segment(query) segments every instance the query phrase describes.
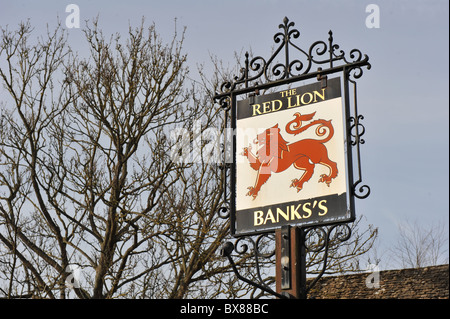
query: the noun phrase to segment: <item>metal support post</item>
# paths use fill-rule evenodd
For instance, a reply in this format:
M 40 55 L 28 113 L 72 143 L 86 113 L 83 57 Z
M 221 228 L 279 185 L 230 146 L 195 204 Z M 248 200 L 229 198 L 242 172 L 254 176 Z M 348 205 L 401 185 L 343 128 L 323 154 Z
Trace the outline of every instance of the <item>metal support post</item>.
M 281 229 L 276 230 L 276 291 L 291 298 L 306 299 L 306 250 L 304 242 L 305 240 L 305 233 L 303 229 L 298 227 L 283 226 Z

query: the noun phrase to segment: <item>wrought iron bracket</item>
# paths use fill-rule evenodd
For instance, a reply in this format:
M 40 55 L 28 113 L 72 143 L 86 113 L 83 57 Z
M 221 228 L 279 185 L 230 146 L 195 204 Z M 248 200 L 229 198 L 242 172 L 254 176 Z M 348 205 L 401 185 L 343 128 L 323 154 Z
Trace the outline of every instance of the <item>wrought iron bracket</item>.
M 231 256 L 231 252 L 232 253 L 234 249 L 234 245 L 230 242 L 226 242 L 222 247 L 220 253 L 222 257 L 227 257 L 237 278 L 251 285 L 252 286 L 262 290 L 274 296 L 283 299 L 285 299 L 289 297 L 284 294 L 280 294 L 276 292 L 269 287 L 265 285 L 262 283 L 258 283 L 244 277 L 240 274 Z
M 245 95 L 251 99 L 265 90 L 275 87 L 313 79 L 321 82 L 322 89 L 327 87 L 328 75 L 339 74 L 343 77 L 345 100 L 344 102 L 347 116 L 347 162 L 349 162 L 349 175 L 351 199 L 350 212 L 354 211 L 353 197 L 360 198 L 366 198 L 370 193 L 369 186 L 362 184 L 362 180 L 360 156 L 360 145 L 366 142 L 362 139 L 365 129 L 361 121 L 365 118 L 358 113 L 356 80 L 362 76 L 364 68 L 370 70 L 369 57 L 358 49 L 354 49 L 346 53 L 334 41 L 332 30 L 328 32 L 328 39 L 324 41 L 317 41 L 311 44 L 308 49 L 303 49 L 292 41 L 300 37 L 300 33 L 297 29 L 293 28 L 295 24 L 286 17 L 279 26 L 280 31 L 273 36 L 275 47 L 274 53 L 267 59 L 261 56 L 251 57 L 247 51 L 243 64 L 237 76 L 221 84 L 213 99 L 224 109 L 224 128 L 236 129 L 236 105 L 238 96 Z M 251 285 L 279 298 L 290 298 L 285 294 L 276 292 L 265 284 L 261 277 L 259 257 L 272 257 L 276 252 L 262 254 L 260 244 L 262 239 L 274 233 L 256 233 L 251 236 L 242 236 L 237 239 L 234 245 L 230 242 L 224 244 L 221 250 L 222 257 L 227 257 L 237 277 L 241 280 Z M 351 230 L 348 224 L 338 224 L 315 226 L 302 226 L 304 237 L 302 241 L 306 252 L 323 252 L 323 262 L 322 269 L 316 278 L 309 280 L 308 285 L 304 287 L 304 297 L 324 274 L 327 266 L 330 245 L 336 241 L 342 242 L 350 238 Z M 236 178 L 236 153 L 233 149 L 231 153 L 227 151 L 228 143 L 234 138 L 225 134 L 224 143 L 223 159 L 224 163 L 221 167 L 223 176 L 223 204 L 218 213 L 221 218 L 227 219 L 231 217 L 231 232 L 234 236 L 234 223 L 232 211 L 235 203 L 233 182 Z M 241 275 L 231 256 L 233 252 L 240 254 L 247 253 L 248 245 L 244 244 L 239 246 L 240 240 L 247 240 L 253 244 L 257 279 L 257 283 Z M 282 269 L 282 288 L 291 287 L 290 279 L 292 270 L 288 263 L 291 259 L 290 248 L 291 243 L 289 237 L 281 241 L 283 263 L 287 267 Z M 356 175 L 353 171 L 352 147 L 356 147 Z M 353 216 L 346 223 L 354 220 Z M 255 241 L 252 236 L 258 236 Z M 316 242 L 311 238 L 317 238 Z
M 243 240 L 249 240 L 253 245 L 255 260 L 256 272 L 259 282 L 253 281 L 241 275 L 231 255 L 234 252 L 241 255 L 248 252 L 248 244 L 243 244 L 241 249 L 235 249 L 235 245 L 231 242 L 226 242 L 222 247 L 220 251 L 220 255 L 227 258 L 237 278 L 255 287 L 276 297 L 284 299 L 289 298 L 295 298 L 290 294 L 284 290 L 288 290 L 292 287 L 291 274 L 291 245 L 290 226 L 282 227 L 281 234 L 281 272 L 281 293 L 276 292 L 268 286 L 264 284 L 261 274 L 259 260 L 260 257 L 268 258 L 273 257 L 275 251 L 263 255 L 260 251 L 260 242 L 267 234 L 260 235 L 255 242 L 249 236 L 239 238 L 236 242 L 236 247 Z M 325 273 L 328 264 L 330 247 L 332 245 L 337 245 L 348 240 L 351 236 L 351 227 L 347 224 L 336 224 L 328 226 L 305 227 L 301 233 L 298 249 L 303 250 L 305 254 L 323 252 L 323 256 L 321 261 L 322 265 L 321 271 L 316 277 L 304 282 L 300 282 L 300 298 L 307 298 L 307 295 Z M 301 266 L 302 270 L 300 271 L 306 271 L 306 267 Z M 304 276 L 307 274 L 296 274 L 299 276 Z M 305 259 L 305 256 L 300 257 Z
M 305 289 L 305 294 L 307 294 L 315 285 L 324 274 L 327 266 L 329 249 L 331 244 L 338 244 L 347 241 L 351 236 L 351 227 L 347 224 L 336 224 L 326 227 L 317 227 L 305 228 L 305 239 L 304 244 L 307 252 L 317 252 L 324 251 L 323 259 L 322 264 L 322 268 L 319 274 L 313 279 L 309 283 Z M 317 237 L 317 241 L 313 240 L 314 237 Z M 334 237 L 332 235 L 334 231 Z

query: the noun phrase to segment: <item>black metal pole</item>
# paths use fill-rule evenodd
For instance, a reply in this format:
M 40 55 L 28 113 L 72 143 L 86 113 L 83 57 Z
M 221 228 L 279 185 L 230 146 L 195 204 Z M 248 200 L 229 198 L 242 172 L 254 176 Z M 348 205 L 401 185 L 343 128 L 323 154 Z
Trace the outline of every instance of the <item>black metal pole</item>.
M 306 258 L 305 235 L 304 228 L 284 226 L 282 228 L 276 231 L 276 282 L 277 292 L 290 297 L 291 298 L 302 299 L 306 299 L 307 295 L 306 282 Z

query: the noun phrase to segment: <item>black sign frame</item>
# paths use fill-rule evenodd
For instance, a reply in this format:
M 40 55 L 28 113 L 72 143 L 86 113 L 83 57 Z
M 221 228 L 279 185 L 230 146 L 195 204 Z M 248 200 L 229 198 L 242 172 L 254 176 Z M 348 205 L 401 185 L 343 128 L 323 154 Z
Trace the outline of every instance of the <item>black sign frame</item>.
M 353 196 L 349 196 L 348 170 L 353 170 L 347 164 L 347 146 L 345 142 L 347 129 L 343 108 L 340 77 L 328 79 L 326 87 L 316 81 L 310 84 L 273 93 L 257 96 L 237 102 L 236 122 L 236 144 L 233 148 L 237 151 L 238 155 L 233 166 L 237 176 L 236 186 L 232 188 L 237 203 L 232 210 L 232 223 L 235 236 L 251 235 L 256 233 L 269 232 L 286 225 L 301 227 L 351 221 L 355 220 Z M 256 130 L 248 127 L 257 125 L 259 117 L 269 123 L 276 123 L 274 140 L 253 150 L 247 148 L 247 158 L 243 160 L 244 154 L 240 153 L 243 138 L 252 140 L 246 133 L 256 134 Z M 254 169 L 259 160 L 257 154 L 264 158 L 267 151 L 274 152 L 270 158 L 272 168 L 283 167 L 281 172 L 269 170 L 267 181 L 262 182 L 259 170 Z M 256 194 L 251 195 L 247 186 L 254 181 L 262 185 Z M 295 169 L 295 160 L 298 156 L 309 170 Z M 295 115 L 285 128 L 280 124 L 284 116 L 287 122 L 294 113 Z M 310 163 L 311 158 L 320 156 L 323 163 Z M 330 141 L 339 140 L 333 148 L 327 147 Z M 330 117 L 330 110 L 334 116 L 334 120 L 323 120 Z M 244 202 L 247 207 L 239 209 L 239 203 Z M 270 132 L 270 128 L 263 130 L 263 136 Z M 293 157 L 294 149 L 295 145 L 299 154 Z M 309 131 L 314 132 L 307 137 L 301 137 Z M 241 182 L 244 174 L 251 177 Z M 311 154 L 304 148 L 311 145 Z M 275 146 L 279 138 L 282 143 Z M 297 174 L 294 180 L 290 174 Z M 293 143 L 288 144 L 285 137 Z M 313 113 L 304 115 L 308 110 Z M 279 149 L 281 145 L 285 150 Z M 322 135 L 316 135 L 322 131 Z M 297 190 L 295 183 L 299 186 Z

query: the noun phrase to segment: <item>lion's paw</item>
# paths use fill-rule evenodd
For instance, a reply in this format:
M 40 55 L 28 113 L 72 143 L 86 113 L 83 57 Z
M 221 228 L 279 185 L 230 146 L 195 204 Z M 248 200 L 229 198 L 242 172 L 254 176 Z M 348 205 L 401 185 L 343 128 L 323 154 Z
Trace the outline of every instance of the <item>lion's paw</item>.
M 242 151 L 241 155 L 248 157 L 249 153 L 249 150 L 250 152 L 252 148 L 251 145 L 247 147 L 244 147 L 243 149 L 243 153 Z
M 302 183 L 300 183 L 300 180 L 296 178 L 294 179 L 293 179 L 291 184 L 290 187 L 294 187 L 297 188 L 297 192 L 299 192 L 302 188 Z
M 331 177 L 325 174 L 322 174 L 320 180 L 319 178 L 319 182 L 323 182 L 326 183 L 326 184 L 329 188 L 331 181 Z
M 292 183 L 291 183 L 290 187 L 296 187 L 296 185 L 297 185 L 299 180 L 296 178 L 294 179 L 292 179 Z
M 252 196 L 253 198 L 254 199 L 255 199 L 258 193 L 258 191 L 253 187 L 252 186 L 248 187 L 249 190 L 246 195 L 248 196 Z

